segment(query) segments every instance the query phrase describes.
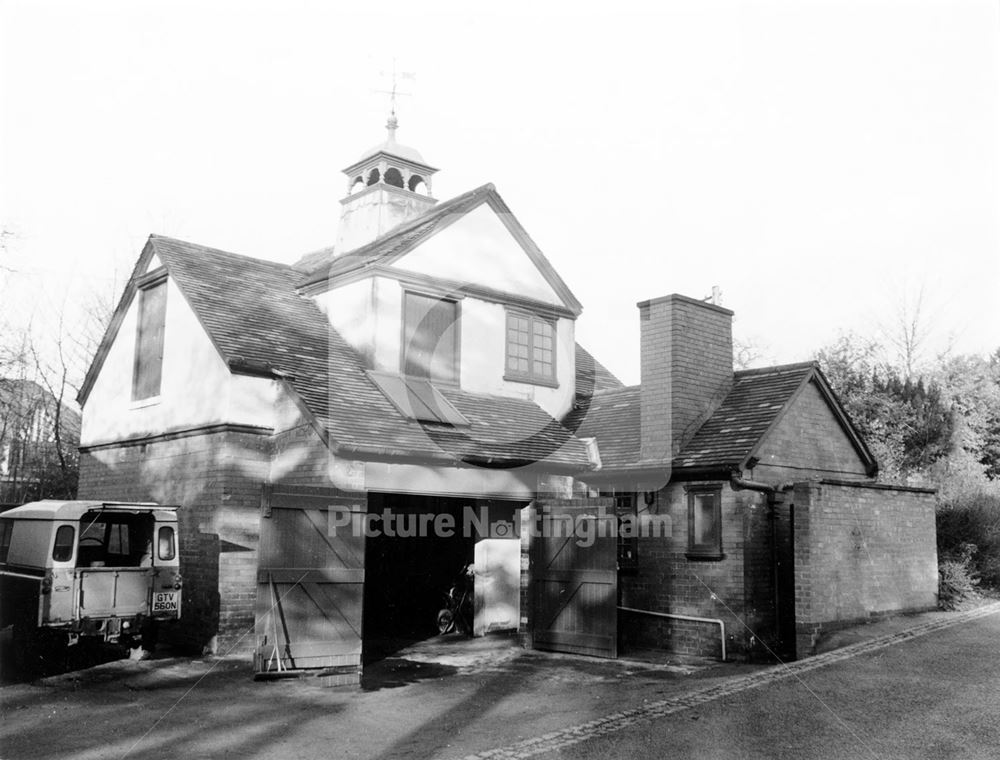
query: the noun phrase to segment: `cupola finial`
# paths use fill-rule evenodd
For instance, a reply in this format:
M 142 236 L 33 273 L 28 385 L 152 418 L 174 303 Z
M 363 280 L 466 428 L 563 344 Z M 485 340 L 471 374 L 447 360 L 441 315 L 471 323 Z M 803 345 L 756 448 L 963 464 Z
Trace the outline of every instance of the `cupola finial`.
M 398 120 L 395 113 L 394 102 L 390 114 L 386 123 L 386 127 L 388 134 L 388 140 L 391 142 L 395 142 L 395 134 L 398 127 Z

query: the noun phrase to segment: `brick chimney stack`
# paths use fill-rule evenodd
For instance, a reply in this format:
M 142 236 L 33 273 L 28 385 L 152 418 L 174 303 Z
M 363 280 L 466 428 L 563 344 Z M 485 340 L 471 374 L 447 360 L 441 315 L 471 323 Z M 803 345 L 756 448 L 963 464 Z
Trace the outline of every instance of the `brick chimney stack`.
M 669 463 L 728 393 L 733 380 L 732 311 L 716 305 L 677 294 L 639 302 L 641 349 L 641 458 L 643 462 Z

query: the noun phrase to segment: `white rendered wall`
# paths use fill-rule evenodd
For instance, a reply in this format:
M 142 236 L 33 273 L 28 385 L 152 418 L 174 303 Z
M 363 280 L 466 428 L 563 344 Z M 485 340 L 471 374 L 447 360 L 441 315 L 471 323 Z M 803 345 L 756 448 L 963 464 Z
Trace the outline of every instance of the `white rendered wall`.
M 367 366 L 372 366 L 375 345 L 376 317 L 374 309 L 375 287 L 375 278 L 368 278 L 340 286 L 333 290 L 318 294 L 314 299 L 317 304 L 326 314 L 331 324 L 344 339 L 361 355 Z
M 506 356 L 506 309 L 504 305 L 466 297 L 461 303 L 460 310 L 462 322 L 461 341 L 461 387 L 467 391 L 504 396 L 512 396 L 532 400 L 554 417 L 560 418 L 569 411 L 575 392 L 575 324 L 573 320 L 564 318 L 556 320 L 556 379 L 558 384 L 555 388 L 504 379 Z
M 562 301 L 492 208 L 483 203 L 465 216 L 436 234 L 394 263 L 394 267 L 431 276 L 475 284 L 561 306 Z
M 565 318 L 556 320 L 556 376 L 558 388 L 505 380 L 506 340 L 506 306 L 470 297 L 459 299 L 460 339 L 460 388 L 471 392 L 530 399 L 557 418 L 568 412 L 575 393 L 575 322 Z M 385 277 L 374 277 L 340 287 L 316 297 L 317 302 L 327 312 L 332 324 L 366 361 L 368 366 L 381 371 L 396 373 L 401 371 L 402 305 L 405 290 L 434 293 L 405 285 Z
M 220 423 L 242 424 L 269 427 L 274 425 L 274 405 L 277 394 L 277 382 L 268 379 L 232 375 L 174 282 L 168 278 L 167 289 L 161 393 L 158 397 L 132 402 L 132 383 L 138 298 L 133 298 L 83 409 L 81 445 L 90 445 Z

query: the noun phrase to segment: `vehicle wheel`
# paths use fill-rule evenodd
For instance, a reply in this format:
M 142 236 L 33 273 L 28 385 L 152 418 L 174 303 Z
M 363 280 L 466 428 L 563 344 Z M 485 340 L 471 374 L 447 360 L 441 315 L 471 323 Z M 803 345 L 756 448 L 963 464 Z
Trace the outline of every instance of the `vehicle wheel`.
M 455 622 L 453 614 L 449 609 L 442 609 L 438 614 L 437 619 L 438 629 L 440 634 L 445 634 L 453 630 Z

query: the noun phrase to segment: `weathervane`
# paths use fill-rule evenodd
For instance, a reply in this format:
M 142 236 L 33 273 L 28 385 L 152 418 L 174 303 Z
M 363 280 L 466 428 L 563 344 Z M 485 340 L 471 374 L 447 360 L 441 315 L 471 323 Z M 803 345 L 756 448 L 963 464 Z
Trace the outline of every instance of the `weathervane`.
M 390 90 L 376 90 L 377 93 L 390 95 L 390 115 L 387 124 L 387 128 L 390 134 L 390 138 L 394 138 L 394 133 L 398 123 L 395 112 L 397 96 L 409 96 L 413 93 L 397 91 L 398 80 L 404 80 L 415 81 L 416 75 L 414 72 L 397 72 L 396 59 L 393 57 L 392 78 L 392 85 Z M 384 70 L 379 72 L 381 76 L 386 76 L 388 72 Z

